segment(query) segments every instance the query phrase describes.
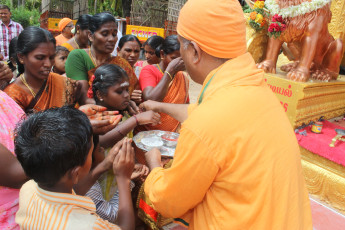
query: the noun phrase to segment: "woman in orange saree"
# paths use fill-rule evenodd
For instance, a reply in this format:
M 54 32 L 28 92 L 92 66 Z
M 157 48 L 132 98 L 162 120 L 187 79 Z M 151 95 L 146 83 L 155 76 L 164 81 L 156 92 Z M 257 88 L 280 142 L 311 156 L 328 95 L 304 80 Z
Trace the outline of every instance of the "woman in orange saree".
M 18 36 L 17 52 L 18 50 L 17 59 L 19 76 L 13 83 L 6 87 L 4 91 L 27 113 L 44 110 L 53 107 L 60 107 L 64 105 L 73 104 L 77 98 L 77 86 L 76 82 L 54 73 L 50 72 L 52 66 L 54 61 L 55 51 L 55 40 L 51 33 L 39 27 L 28 27 Z

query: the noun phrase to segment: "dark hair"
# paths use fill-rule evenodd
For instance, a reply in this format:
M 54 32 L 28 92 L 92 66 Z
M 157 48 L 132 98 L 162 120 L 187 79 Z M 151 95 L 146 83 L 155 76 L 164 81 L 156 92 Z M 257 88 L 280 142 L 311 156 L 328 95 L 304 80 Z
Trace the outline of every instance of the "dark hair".
M 114 64 L 107 64 L 99 67 L 97 69 L 94 74 L 95 78 L 93 81 L 92 86 L 93 96 L 97 104 L 97 102 L 99 102 L 96 92 L 99 91 L 102 94 L 107 96 L 108 88 L 116 84 L 121 82 L 124 78 L 128 79 L 127 73 L 120 67 Z
M 84 30 L 89 29 L 90 19 L 91 21 L 92 15 L 86 14 L 84 14 L 80 16 L 77 21 L 75 27 L 78 26 L 79 26 L 81 30 Z M 75 33 L 77 32 L 76 30 Z
M 180 44 L 177 38 L 177 35 L 171 35 L 167 37 L 166 37 L 163 42 L 160 48 L 161 51 L 162 49 L 165 54 L 169 54 L 174 52 L 180 49 Z
M 52 34 L 48 31 L 39 27 L 31 26 L 29 26 L 22 31 L 18 37 L 17 46 L 17 53 L 19 54 L 26 55 L 31 52 L 37 48 L 39 44 L 43 43 L 47 43 L 50 42 L 54 44 L 54 46 L 56 45 L 56 41 Z M 24 65 L 19 62 L 18 57 L 17 58 L 18 73 L 20 74 L 24 73 Z
M 139 40 L 136 36 L 132 35 L 125 35 L 124 37 L 123 35 L 119 41 L 118 46 L 120 50 L 121 50 L 125 43 L 131 41 L 136 41 L 138 44 L 140 48 L 141 46 L 141 44 Z
M 17 54 L 17 43 L 18 37 L 14 37 L 10 42 L 9 47 L 9 60 L 10 58 L 9 66 L 12 71 L 14 71 L 16 68 L 12 62 L 11 58 L 15 58 L 13 59 L 16 60 Z
M 156 35 L 152 36 L 146 40 L 147 41 L 143 44 L 144 48 L 146 45 L 150 46 L 154 51 L 155 49 L 155 55 L 158 57 L 160 57 L 160 48 L 164 40 L 164 38 L 160 36 Z
M 15 153 L 25 172 L 29 177 L 33 179 L 39 184 L 49 187 L 53 186 L 70 170 L 78 166 L 84 165 L 91 146 L 92 128 L 88 117 L 82 112 L 70 106 L 65 106 L 60 108 L 51 108 L 47 110 L 32 114 L 24 120 L 20 126 L 16 128 L 15 141 Z
M 55 53 L 56 54 L 58 54 L 60 52 L 68 52 L 69 53 L 70 52 L 66 47 L 62 46 L 56 46 Z
M 115 18 L 111 14 L 103 12 L 104 13 L 98 13 L 91 17 L 89 25 L 89 29 L 92 34 L 93 34 L 98 30 L 100 29 L 103 24 L 110 22 L 116 22 Z
M 10 11 L 10 9 L 7 5 L 1 4 L 0 5 L 0 9 L 8 9 L 6 10 Z

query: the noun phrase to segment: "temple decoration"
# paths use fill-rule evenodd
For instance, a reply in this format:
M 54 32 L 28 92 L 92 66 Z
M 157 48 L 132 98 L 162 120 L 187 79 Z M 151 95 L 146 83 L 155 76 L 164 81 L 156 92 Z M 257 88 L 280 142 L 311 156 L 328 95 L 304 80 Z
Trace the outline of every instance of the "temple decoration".
M 287 78 L 291 80 L 304 82 L 308 81 L 310 77 L 317 80 L 325 81 L 336 80 L 339 72 L 339 68 L 343 54 L 343 43 L 341 39 L 334 39 L 328 30 L 328 23 L 331 21 L 332 13 L 330 9 L 331 0 L 314 0 L 310 1 L 306 0 L 266 0 L 265 5 L 270 11 L 271 16 L 278 14 L 283 19 L 281 23 L 286 24 L 286 29 L 278 32 L 282 32 L 280 34 L 274 33 L 281 36 L 271 36 L 268 41 L 267 51 L 265 60 L 258 64 L 258 68 L 262 69 L 268 73 L 276 73 L 276 64 L 280 50 L 285 41 L 289 53 L 294 62 L 281 67 L 282 71 L 287 72 Z M 270 21 L 274 20 L 272 16 Z M 277 26 L 274 28 L 278 30 Z

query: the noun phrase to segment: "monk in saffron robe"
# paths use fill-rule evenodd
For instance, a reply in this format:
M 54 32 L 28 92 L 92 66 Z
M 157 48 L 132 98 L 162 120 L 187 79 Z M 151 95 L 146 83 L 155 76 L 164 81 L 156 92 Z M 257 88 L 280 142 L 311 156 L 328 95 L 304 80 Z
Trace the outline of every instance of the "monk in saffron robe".
M 246 51 L 245 30 L 245 23 L 242 10 L 237 0 L 188 0 L 180 13 L 177 28 L 181 45 L 180 51 L 187 70 L 194 81 L 203 85 L 197 104 L 187 105 L 166 104 L 161 102 L 147 101 L 140 106 L 142 110 L 151 110 L 166 113 L 178 120 L 183 122 L 172 166 L 166 170 L 161 167 L 161 157 L 158 149 L 154 149 L 146 153 L 146 159 L 151 171 L 145 183 L 145 192 L 152 203 L 153 208 L 166 217 L 172 217 L 189 228 L 201 230 L 206 229 L 266 229 L 299 229 L 308 230 L 312 228 L 310 205 L 301 167 L 299 147 L 290 123 L 278 100 L 265 83 L 263 71 L 257 69 L 251 55 Z

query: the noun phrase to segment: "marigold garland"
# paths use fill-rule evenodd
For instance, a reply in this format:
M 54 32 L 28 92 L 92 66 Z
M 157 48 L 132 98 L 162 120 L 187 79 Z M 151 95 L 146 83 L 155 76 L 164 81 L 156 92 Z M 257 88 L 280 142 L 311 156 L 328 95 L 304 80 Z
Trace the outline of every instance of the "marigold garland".
M 253 9 L 252 9 L 249 17 L 248 22 L 251 27 L 257 31 L 261 30 L 267 23 L 268 19 L 267 21 L 268 16 L 264 10 L 263 9 L 265 5 L 265 1 L 263 0 L 257 0 L 254 4 Z

